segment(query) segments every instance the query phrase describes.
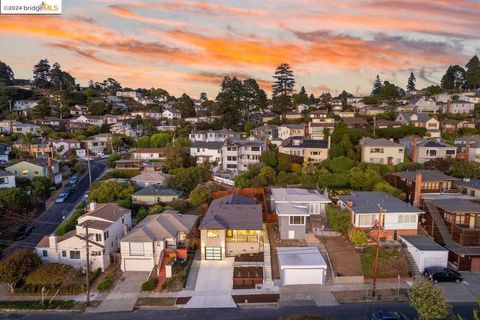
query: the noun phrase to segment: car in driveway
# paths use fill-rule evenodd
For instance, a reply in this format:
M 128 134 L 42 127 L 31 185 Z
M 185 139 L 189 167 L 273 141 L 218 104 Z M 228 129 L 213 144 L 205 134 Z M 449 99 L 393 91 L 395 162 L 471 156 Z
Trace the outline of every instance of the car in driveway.
M 402 314 L 395 311 L 379 311 L 372 313 L 371 320 L 408 320 L 410 319 L 406 316 Z
M 463 276 L 462 278 L 461 274 L 454 270 L 448 268 L 442 267 L 429 267 L 425 269 L 423 273 L 424 277 L 436 283 L 441 282 L 456 282 L 458 283 L 463 281 Z

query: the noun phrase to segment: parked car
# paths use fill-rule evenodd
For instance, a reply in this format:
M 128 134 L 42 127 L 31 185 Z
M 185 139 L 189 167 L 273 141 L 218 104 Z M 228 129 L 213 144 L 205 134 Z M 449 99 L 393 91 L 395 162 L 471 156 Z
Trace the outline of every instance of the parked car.
M 28 225 L 23 227 L 23 231 L 22 229 L 17 233 L 18 235 L 16 238 L 16 240 L 21 240 L 25 239 L 34 231 L 34 227 L 30 225 Z
M 87 190 L 84 195 L 84 198 L 87 199 L 88 199 L 90 192 L 90 190 Z
M 64 194 L 66 193 L 62 193 L 58 195 L 55 201 L 55 203 L 61 203 L 65 202 L 66 199 L 68 195 Z
M 75 175 L 71 177 L 70 176 L 69 183 L 72 185 L 76 185 L 78 183 L 79 179 L 79 177 Z
M 431 280 L 436 283 L 441 282 L 456 282 L 458 283 L 463 281 L 463 278 L 460 273 L 451 269 L 443 267 L 429 267 L 424 269 L 423 276 Z
M 371 320 L 408 320 L 410 319 L 406 316 L 400 313 L 393 311 L 379 311 L 372 313 L 372 315 Z
M 66 196 L 67 197 L 73 192 L 73 188 L 72 187 L 69 187 L 65 188 L 63 192 Z

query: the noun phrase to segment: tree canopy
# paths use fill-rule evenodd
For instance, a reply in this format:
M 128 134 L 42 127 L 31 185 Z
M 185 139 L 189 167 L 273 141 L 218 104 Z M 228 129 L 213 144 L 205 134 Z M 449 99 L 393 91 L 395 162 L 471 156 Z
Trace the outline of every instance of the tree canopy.
M 284 121 L 285 119 L 286 113 L 292 104 L 292 95 L 294 91 L 294 87 L 296 82 L 295 80 L 293 71 L 288 63 L 283 63 L 277 67 L 273 76 L 274 80 L 272 87 L 272 99 L 277 110 L 282 114 Z

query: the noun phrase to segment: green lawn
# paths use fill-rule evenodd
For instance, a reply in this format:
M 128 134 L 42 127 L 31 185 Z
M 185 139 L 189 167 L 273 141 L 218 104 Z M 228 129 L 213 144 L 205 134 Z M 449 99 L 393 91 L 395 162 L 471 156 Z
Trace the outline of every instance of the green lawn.
M 382 278 L 388 278 L 400 276 L 408 276 L 410 271 L 408 263 L 402 252 L 394 248 L 380 248 L 379 257 L 378 272 L 377 277 Z M 364 277 L 369 278 L 373 278 L 374 268 L 374 263 L 376 251 L 376 247 L 366 247 L 361 254 L 361 264 Z

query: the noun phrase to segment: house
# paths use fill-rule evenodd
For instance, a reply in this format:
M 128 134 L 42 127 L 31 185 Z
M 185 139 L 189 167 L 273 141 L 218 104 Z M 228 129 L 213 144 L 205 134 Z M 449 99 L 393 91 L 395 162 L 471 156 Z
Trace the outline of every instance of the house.
M 308 115 L 311 121 L 314 122 L 318 121 L 321 122 L 325 120 L 328 116 L 329 114 L 327 109 L 318 109 L 320 110 L 316 110 L 309 113 Z
M 81 147 L 81 142 L 75 139 L 52 139 L 51 138 L 50 143 L 56 153 L 61 156 L 65 155 L 65 154 L 71 150 L 80 149 Z
M 443 120 L 441 124 L 443 134 L 444 133 L 457 133 L 459 129 L 466 128 L 475 129 L 475 123 L 470 121 L 464 120 L 447 119 Z
M 76 105 L 70 108 L 70 114 L 76 116 L 85 115 L 89 114 L 88 107 L 84 105 Z
M 298 114 L 300 114 L 304 111 L 308 110 L 310 107 L 308 105 L 304 104 L 300 104 L 296 106 L 295 109 Z
M 219 141 L 194 141 L 190 147 L 190 155 L 197 158 L 196 159 L 198 165 L 207 161 L 210 163 L 215 163 L 220 164 L 222 159 L 222 150 L 224 143 Z
M 418 226 L 419 216 L 425 212 L 385 192 L 373 191 L 355 191 L 347 195 L 343 195 L 339 196 L 338 206 L 351 212 L 351 223 L 354 228 L 364 230 L 374 239 L 376 239 L 378 228 L 380 228 L 380 237 L 384 237 L 389 240 L 397 240 L 400 235 L 416 235 Z
M 38 101 L 32 100 L 18 100 L 14 102 L 12 111 L 19 112 L 27 112 L 33 109 L 38 103 Z
M 441 93 L 434 96 L 434 97 L 437 102 L 441 102 L 446 103 L 451 100 L 451 95 L 448 93 Z
M 374 121 L 374 126 L 379 129 L 392 128 L 399 128 L 403 125 L 400 123 L 395 121 L 389 120 L 380 119 Z
M 8 188 L 12 188 L 16 187 L 15 174 L 7 171 L 1 170 L 0 171 L 0 189 Z
M 134 151 L 132 151 L 131 155 L 131 159 L 134 160 L 164 160 L 166 157 L 167 148 L 139 148 Z
M 424 163 L 430 160 L 439 158 L 456 157 L 457 149 L 456 147 L 434 139 L 422 139 L 415 136 L 411 136 L 400 139 L 400 144 L 404 146 L 407 154 L 412 161 L 416 163 Z
M 455 199 L 438 199 L 426 201 L 425 205 L 427 210 L 424 218 L 421 222 L 421 226 L 435 241 L 449 250 L 448 258 L 449 266 L 459 271 L 463 271 L 480 272 L 480 203 L 471 199 L 459 198 Z
M 308 131 L 306 135 L 310 137 L 312 139 L 325 139 L 325 135 L 326 131 L 330 137 L 335 127 L 335 120 L 332 118 L 327 118 L 323 121 L 318 121 L 315 118 L 312 122 L 308 123 Z
M 112 137 L 111 134 L 98 134 L 91 137 L 84 141 L 85 144 L 87 149 L 91 152 L 98 155 L 102 155 L 106 153 L 106 149 L 110 147 Z
M 282 143 L 279 147 L 279 153 L 287 154 L 293 156 L 302 157 L 305 162 L 311 162 L 318 163 L 328 158 L 328 153 L 330 146 L 330 137 L 326 140 L 322 140 L 310 139 L 303 137 L 290 137 L 282 142 Z
M 444 105 L 444 109 L 443 112 L 447 114 L 472 114 L 474 113 L 475 103 L 467 101 L 461 100 L 451 100 Z
M 327 279 L 327 264 L 317 247 L 277 247 L 277 253 L 280 272 L 280 278 L 283 286 L 290 285 L 325 284 Z
M 132 118 L 134 118 L 138 116 L 142 118 L 143 119 L 153 119 L 158 120 L 162 118 L 162 114 L 161 112 L 145 111 L 132 111 L 130 114 Z
M 201 141 L 206 142 L 223 142 L 227 139 L 234 140 L 241 140 L 242 136 L 242 133 L 238 132 L 228 129 L 222 129 L 220 130 L 195 130 L 189 134 L 189 139 L 193 142 Z
M 138 99 L 142 97 L 142 94 L 138 92 L 134 91 L 117 91 L 116 94 L 117 97 L 122 97 L 129 98 L 133 99 L 137 101 Z
M 350 105 L 355 104 L 362 103 L 364 99 L 364 97 L 347 97 L 346 102 Z
M 411 104 L 414 106 L 417 113 L 436 113 L 439 111 L 439 107 L 434 99 L 423 96 Z
M 280 115 L 276 114 L 277 113 L 265 111 L 262 115 L 262 123 L 265 124 L 269 123 L 271 121 L 278 119 L 280 119 Z
M 161 202 L 163 203 L 170 202 L 177 199 L 181 196 L 181 192 L 169 187 L 158 185 L 151 185 L 141 189 L 132 194 L 132 204 L 153 205 Z
M 56 131 L 65 131 L 68 120 L 54 117 L 43 117 L 45 118 L 34 119 L 31 121 L 35 124 L 41 126 L 47 126 L 51 128 Z
M 231 194 L 220 198 L 212 200 L 204 217 L 199 226 L 201 242 L 200 246 L 201 256 L 202 260 L 223 260 L 230 257 L 242 254 L 258 253 L 263 251 L 262 238 L 263 223 L 262 218 L 262 206 L 256 203 L 256 199 L 242 196 L 235 194 Z
M 9 154 L 12 150 L 12 147 L 9 145 L 5 143 L 0 143 L 0 163 L 5 163 L 9 162 Z
M 185 244 L 187 235 L 195 226 L 198 219 L 197 215 L 180 214 L 178 211 L 168 210 L 159 214 L 153 215 L 149 215 L 138 224 L 125 236 L 120 240 L 121 264 L 122 271 L 152 271 L 155 266 L 159 266 L 162 256 L 162 252 L 167 248 L 175 249 L 179 248 Z
M 75 123 L 85 124 L 93 126 L 98 126 L 100 127 L 105 123 L 104 118 L 104 117 L 96 115 L 80 115 L 79 117 L 71 119 L 70 122 Z
M 165 108 L 162 113 L 162 117 L 164 118 L 173 120 L 174 119 L 180 119 L 181 117 L 181 112 L 173 108 Z
M 476 103 L 480 103 L 480 96 L 478 95 L 474 92 L 464 92 L 459 95 L 459 99 L 465 101 L 470 102 L 476 104 Z
M 403 191 L 406 195 L 406 201 L 413 204 L 418 207 L 423 203 L 423 198 L 428 197 L 428 195 L 441 195 L 447 193 L 453 194 L 459 191 L 455 188 L 455 184 L 458 179 L 433 170 L 415 170 L 413 171 L 405 171 L 393 173 L 386 178 L 388 182 L 395 187 Z
M 285 119 L 288 120 L 299 120 L 304 118 L 303 114 L 292 111 L 290 111 L 285 114 Z
M 419 271 L 422 272 L 428 267 L 448 267 L 448 250 L 442 246 L 437 243 L 426 235 L 404 235 L 400 237 L 402 241 L 405 244 L 407 249 L 410 253 Z
M 391 165 L 395 165 L 404 162 L 405 151 L 403 146 L 399 144 L 384 138 L 375 139 L 367 137 L 363 137 L 361 141 L 361 161 L 367 163 L 371 163 Z
M 440 124 L 438 120 L 426 114 L 410 112 L 400 112 L 395 120 L 395 121 L 403 124 L 404 125 L 412 125 L 416 127 L 421 127 L 426 128 L 427 136 L 434 138 L 440 137 L 441 133 L 440 132 Z
M 339 107 L 340 110 L 335 109 L 335 107 L 334 106 L 333 113 L 334 115 L 339 117 L 343 119 L 346 118 L 353 118 L 355 117 L 355 113 L 354 111 L 344 110 L 343 111 L 342 107 Z
M 40 126 L 32 124 L 22 123 L 18 121 L 14 120 L 4 120 L 0 121 L 0 132 L 4 134 L 18 133 L 38 135 L 40 132 Z
M 133 129 L 131 125 L 127 123 L 115 123 L 117 124 L 113 124 L 110 128 L 110 133 L 113 134 L 118 134 L 133 138 L 134 139 L 138 138 L 141 134 L 138 130 Z
M 223 171 L 230 171 L 234 172 L 245 171 L 247 170 L 249 165 L 252 164 L 258 163 L 260 157 L 263 152 L 267 151 L 267 146 L 264 141 L 248 140 L 243 140 L 235 141 L 227 139 L 222 147 L 222 158 L 221 163 Z
M 462 180 L 457 180 L 455 184 L 458 189 L 464 194 L 472 197 L 480 199 L 480 179 L 472 178 L 465 178 Z
M 24 160 L 19 162 L 13 165 L 6 167 L 5 170 L 16 175 L 18 177 L 22 177 L 31 180 L 35 177 L 49 177 L 52 182 L 57 185 L 62 183 L 62 174 L 61 174 L 58 161 L 54 160 L 50 158 L 46 159 L 38 158 L 34 159 Z
M 250 131 L 251 135 L 257 139 L 258 140 L 274 140 L 278 139 L 278 129 L 276 125 L 263 125 L 263 126 L 255 128 L 251 130 Z
M 272 208 L 274 208 L 278 216 L 279 231 L 281 239 L 306 239 L 306 226 L 312 216 L 318 216 L 325 214 L 325 210 L 327 204 L 331 203 L 327 194 L 323 194 L 314 189 L 288 188 L 271 188 L 272 198 Z
M 345 124 L 346 124 L 348 128 L 366 128 L 368 125 L 368 123 L 365 118 L 359 117 L 348 117 L 342 119 Z
M 44 262 L 53 263 L 60 263 L 70 265 L 76 268 L 86 268 L 86 261 L 87 257 L 86 246 L 86 227 L 88 227 L 90 268 L 93 270 L 100 268 L 103 272 L 111 265 L 111 254 L 119 251 L 120 245 L 120 239 L 131 227 L 131 210 L 123 208 L 114 203 L 99 204 L 91 203 L 88 212 L 78 218 L 76 229 L 69 232 L 61 236 L 57 236 L 53 234 L 44 236 L 36 246 L 35 251 Z
M 144 188 L 146 187 L 160 185 L 165 185 L 166 181 L 166 179 L 170 176 L 167 174 L 160 172 L 162 171 L 157 171 L 155 172 L 145 172 L 133 177 L 134 178 L 130 178 L 130 181 L 138 187 Z
M 305 136 L 305 124 L 286 124 L 278 126 L 278 138 L 282 140 L 284 140 L 288 138 L 293 137 Z
M 21 142 L 18 141 L 13 144 L 13 148 L 22 152 L 27 153 L 32 156 L 36 158 L 40 157 L 44 157 L 47 155 L 53 155 L 53 149 L 51 145 L 47 143 L 43 143 L 40 139 L 35 139 L 35 141 L 29 144 L 25 144 Z

